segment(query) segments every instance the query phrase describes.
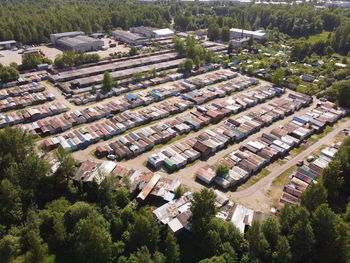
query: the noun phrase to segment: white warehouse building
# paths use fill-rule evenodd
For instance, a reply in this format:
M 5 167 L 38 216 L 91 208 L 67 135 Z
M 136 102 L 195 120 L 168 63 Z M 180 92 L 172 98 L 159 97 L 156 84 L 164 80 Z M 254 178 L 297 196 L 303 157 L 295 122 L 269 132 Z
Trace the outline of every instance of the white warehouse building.
M 270 35 L 262 30 L 253 31 L 247 30 L 243 30 L 243 33 L 242 30 L 243 29 L 233 28 L 231 30 L 230 28 L 231 37 L 232 39 L 247 38 L 253 37 L 253 39 L 257 40 L 261 40 L 268 37 Z

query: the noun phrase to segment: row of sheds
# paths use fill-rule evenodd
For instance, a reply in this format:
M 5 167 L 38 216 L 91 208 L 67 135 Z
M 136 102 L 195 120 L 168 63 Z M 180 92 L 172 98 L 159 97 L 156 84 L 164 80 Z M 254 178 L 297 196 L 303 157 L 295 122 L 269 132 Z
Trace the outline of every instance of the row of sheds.
M 99 106 L 88 107 L 83 110 L 70 112 L 59 118 L 47 119 L 43 126 L 39 125 L 40 129 L 36 129 L 37 126 L 34 122 L 34 125 L 30 124 L 25 127 L 30 131 L 37 132 L 38 134 L 43 136 L 67 130 L 73 126 L 97 120 L 107 116 L 107 115 L 119 113 L 136 107 L 148 105 L 156 101 L 163 100 L 166 98 L 174 96 L 179 93 L 188 91 L 196 88 L 200 88 L 207 82 L 213 83 L 225 80 L 235 75 L 231 71 L 217 70 L 208 76 L 209 73 L 201 75 L 202 81 L 199 80 L 199 76 L 176 82 L 171 85 L 162 85 L 150 91 L 147 90 L 135 93 L 129 93 L 122 97 L 101 105 Z M 64 124 L 58 127 L 57 123 Z
M 213 170 L 205 169 L 200 169 L 197 173 L 197 178 L 209 184 L 214 181 L 223 188 L 226 189 L 238 183 L 240 183 L 246 180 L 252 175 L 257 173 L 262 168 L 277 159 L 285 156 L 292 148 L 297 146 L 304 140 L 317 131 L 310 123 L 306 124 L 293 120 L 283 126 L 272 130 L 268 133 L 263 133 L 261 137 L 257 140 L 248 142 L 237 151 L 224 158 L 221 162 L 227 164 L 230 169 L 228 173 L 220 176 L 216 176 Z M 343 116 L 344 112 L 339 111 L 338 119 Z M 320 106 L 315 109 L 319 109 L 324 106 Z M 331 123 L 326 124 L 330 126 L 333 122 Z
M 1 89 L 0 92 L 0 100 L 5 99 L 9 97 L 17 97 L 26 95 L 30 93 L 34 93 L 41 92 L 45 90 L 45 87 L 35 82 L 31 82 L 33 83 L 19 86 L 13 88 L 5 89 Z
M 0 114 L 0 128 L 11 126 L 18 124 L 30 122 L 44 118 L 62 113 L 67 111 L 68 109 L 64 104 L 57 102 L 53 102 L 42 105 L 30 108 L 20 110 L 15 112 L 11 112 L 4 114 Z
M 48 78 L 49 74 L 46 70 L 42 70 L 42 71 L 29 72 L 20 74 L 18 80 L 6 83 L 1 83 L 0 81 L 0 87 L 3 88 L 7 88 L 19 86 L 29 84 L 33 82 L 38 82 L 49 79 Z
M 223 108 L 215 110 L 207 111 L 209 114 L 197 110 L 186 113 L 182 116 L 178 116 L 171 120 L 158 124 L 153 125 L 149 127 L 142 128 L 126 135 L 120 137 L 112 143 L 97 147 L 95 152 L 98 157 L 102 157 L 113 153 L 118 159 L 131 158 L 151 149 L 155 145 L 165 143 L 180 134 L 188 133 L 192 130 L 197 130 L 207 125 L 211 122 L 215 122 L 224 117 L 243 109 L 245 107 L 234 104 L 236 101 L 231 99 L 231 106 L 229 109 Z M 259 94 L 264 93 L 260 89 L 256 89 L 248 92 L 250 94 L 254 93 Z M 277 90 L 272 90 L 265 96 L 273 96 L 277 94 Z M 235 97 L 239 97 L 243 99 L 244 94 L 236 94 Z M 210 116 L 210 114 L 215 114 L 216 114 L 215 118 Z M 207 106 L 215 107 L 213 104 Z M 249 106 L 253 106 L 252 102 Z M 236 107 L 232 107 L 233 103 Z M 270 89 L 266 88 L 265 91 Z M 257 104 L 258 99 L 256 101 Z
M 279 201 L 277 208 L 280 209 L 286 204 L 297 204 L 300 202 L 300 198 L 302 194 L 307 188 L 307 187 L 313 183 L 316 183 L 317 179 L 321 176 L 322 172 L 328 165 L 332 160 L 339 149 L 341 143 L 337 143 L 323 149 L 317 159 L 308 163 L 309 164 L 298 168 L 292 173 L 291 178 L 287 185 L 284 188 Z
M 180 73 L 174 73 L 170 74 L 166 74 L 165 76 L 157 76 L 149 79 L 137 80 L 126 80 L 118 83 L 118 88 L 112 88 L 110 92 L 101 91 L 102 85 L 95 85 L 96 92 L 94 93 L 92 92 L 93 88 L 91 87 L 84 87 L 79 89 L 75 89 L 71 91 L 73 95 L 70 101 L 75 104 L 80 105 L 114 96 L 117 96 L 123 93 L 147 88 L 152 86 L 164 84 L 164 83 L 178 80 L 183 79 L 184 75 Z M 217 64 L 209 64 L 192 72 L 190 75 L 197 75 L 216 70 L 221 67 Z M 66 93 L 68 94 L 67 87 L 60 84 L 60 88 Z M 180 85 L 184 85 L 187 89 L 186 83 L 181 83 L 180 81 Z M 158 88 L 152 91 L 157 94 Z M 84 92 L 84 96 L 80 95 Z M 175 86 L 174 88 L 179 88 Z M 156 97 L 158 95 L 153 95 Z
M 77 105 L 82 105 L 99 100 L 112 97 L 114 96 L 118 96 L 123 93 L 131 92 L 136 90 L 145 89 L 149 87 L 162 84 L 167 82 L 174 81 L 184 78 L 182 73 L 174 73 L 172 74 L 166 74 L 165 76 L 148 79 L 137 81 L 136 80 L 131 83 L 123 84 L 119 84 L 117 88 L 112 88 L 111 91 L 107 92 L 100 90 L 103 86 L 101 84 L 94 87 L 98 90 L 94 93 L 92 93 L 92 87 L 89 87 L 76 90 L 73 91 L 73 95 L 70 101 Z M 85 93 L 85 96 L 81 96 L 81 93 Z
M 139 92 L 137 95 L 133 94 L 128 94 L 124 97 L 125 101 L 124 108 L 120 109 L 121 104 L 118 104 L 114 101 L 101 106 L 89 107 L 82 111 L 75 111 L 67 113 L 60 117 L 46 120 L 42 122 L 36 122 L 27 125 L 27 129 L 42 135 L 46 135 L 58 133 L 69 129 L 73 126 L 103 118 L 110 114 L 125 110 L 132 107 L 141 106 L 139 102 Z M 108 139 L 127 130 L 152 121 L 169 116 L 171 114 L 178 113 L 187 109 L 193 106 L 192 101 L 187 101 L 181 98 L 177 98 L 175 99 L 169 100 L 149 108 L 127 113 L 114 117 L 111 121 L 115 123 L 117 127 L 113 124 L 110 132 L 104 132 L 101 137 L 91 136 L 94 138 L 92 143 L 102 138 Z M 203 80 L 210 78 L 210 82 L 215 81 L 224 80 L 232 76 L 230 72 L 219 70 L 209 77 L 208 74 L 203 74 Z M 196 77 L 189 81 L 194 81 L 197 86 L 201 84 Z M 48 140 L 47 145 L 51 148 L 54 144 Z M 119 106 L 118 110 L 113 110 L 113 106 L 117 107 Z M 73 151 L 79 148 L 81 147 L 73 147 Z M 215 94 L 219 96 L 219 89 Z M 68 148 L 67 144 L 63 143 Z
M 41 104 L 48 101 L 53 101 L 55 98 L 55 96 L 45 91 L 43 92 L 34 93 L 30 93 L 17 97 L 9 97 L 0 100 L 0 112 L 4 112 L 6 111 L 18 109 L 33 105 L 40 104 Z
M 220 125 L 214 128 L 206 130 L 194 138 L 181 143 L 177 143 L 162 150 L 158 153 L 151 155 L 148 159 L 148 163 L 154 167 L 158 168 L 163 167 L 170 171 L 182 168 L 188 163 L 200 158 L 205 158 L 227 146 L 230 143 L 242 140 L 250 134 L 255 132 L 265 125 L 269 125 L 273 120 L 281 117 L 281 114 L 273 111 L 269 107 L 265 111 L 261 110 L 249 113 L 243 117 L 235 119 L 230 118 Z M 201 108 L 200 112 L 203 116 L 198 115 L 197 118 L 189 119 L 188 116 L 184 118 L 184 123 L 188 124 L 192 122 L 198 122 L 202 117 L 204 124 L 211 122 L 217 122 L 229 115 L 263 102 L 268 98 L 278 95 L 282 91 L 272 88 L 258 88 L 260 89 L 250 90 L 243 93 L 234 95 L 230 100 L 233 104 L 220 103 L 220 106 L 216 104 L 211 104 Z M 249 93 L 248 99 L 252 102 L 244 101 L 244 96 Z M 240 104 L 238 100 L 243 100 L 245 105 Z M 264 100 L 260 97 L 264 94 Z M 234 126 L 233 122 L 237 123 Z M 198 128 L 201 126 L 198 123 Z
M 161 52 L 156 52 L 146 55 L 142 56 L 138 56 L 121 59 L 109 60 L 97 63 L 93 63 L 89 65 L 82 66 L 78 68 L 62 72 L 56 74 L 51 76 L 51 80 L 54 82 L 60 82 L 71 81 L 83 77 L 94 76 L 102 74 L 102 75 L 106 72 L 112 72 L 120 70 L 131 68 L 142 65 L 158 63 L 164 61 L 177 58 L 177 53 L 168 50 Z
M 141 108 L 135 111 L 127 111 L 113 117 L 102 122 L 90 124 L 57 137 L 56 143 L 54 145 L 52 138 L 44 141 L 45 145 L 47 145 L 47 149 L 49 150 L 60 145 L 67 151 L 75 151 L 97 142 L 102 139 L 107 140 L 132 128 L 149 123 L 156 120 L 164 118 L 172 114 L 184 111 L 193 106 L 193 103 L 184 100 L 180 98 L 173 98 L 173 99 L 162 102 L 156 105 L 145 108 Z

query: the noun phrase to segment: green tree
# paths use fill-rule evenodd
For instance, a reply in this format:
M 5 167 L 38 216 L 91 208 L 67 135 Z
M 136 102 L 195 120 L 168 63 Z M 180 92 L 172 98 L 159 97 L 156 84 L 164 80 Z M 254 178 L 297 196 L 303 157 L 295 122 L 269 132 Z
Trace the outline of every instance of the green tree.
M 285 70 L 283 68 L 279 68 L 272 73 L 271 81 L 276 85 L 281 85 L 283 81 L 283 79 L 285 76 Z
M 208 28 L 208 37 L 210 41 L 212 41 L 219 40 L 220 38 L 220 29 L 218 25 L 216 24 L 210 24 Z
M 12 235 L 8 234 L 10 235 L 5 235 L 0 241 L 0 257 L 2 262 L 7 263 L 14 262 L 14 259 L 19 255 L 21 250 L 20 237 Z
M 223 26 L 221 33 L 221 37 L 222 41 L 227 42 L 230 40 L 231 36 L 230 30 L 229 27 L 225 26 L 224 28 Z
M 130 50 L 129 51 L 129 56 L 134 56 L 138 54 L 137 48 L 135 46 L 131 46 Z
M 275 252 L 273 252 L 272 257 L 273 261 L 271 262 L 276 263 L 290 263 L 292 257 L 289 244 L 287 238 L 283 236 L 280 236 L 278 240 Z
M 274 217 L 270 217 L 263 221 L 263 222 L 261 226 L 261 229 L 265 237 L 269 244 L 271 249 L 273 250 L 276 248 L 278 241 L 279 238 L 281 234 L 280 233 L 280 226 L 278 220 Z
M 301 199 L 301 204 L 307 208 L 310 212 L 314 211 L 316 208 L 322 204 L 327 202 L 327 191 L 323 185 L 319 183 L 320 184 L 313 184 L 308 187 L 306 191 L 302 194 Z
M 175 190 L 174 193 L 175 197 L 173 198 L 178 199 L 185 193 L 185 191 L 184 187 L 180 184 Z
M 221 163 L 217 166 L 216 171 L 216 175 L 218 176 L 222 176 L 228 173 L 229 172 L 229 168 L 227 164 L 223 163 Z
M 135 220 L 133 224 L 129 228 L 130 235 L 130 239 L 129 246 L 132 251 L 143 246 L 147 246 L 148 249 L 153 253 L 157 248 L 158 243 L 160 238 L 159 227 L 154 220 L 153 215 L 148 212 L 143 213 L 145 214 L 138 214 L 135 216 Z
M 346 257 L 347 245 L 343 242 L 338 242 L 341 240 L 349 240 L 350 235 L 349 232 L 342 237 L 337 235 L 336 227 L 340 222 L 341 219 L 329 208 L 327 204 L 322 204 L 317 207 L 312 216 L 312 227 L 315 234 L 315 250 L 316 261 L 321 263 L 342 262 L 346 262 Z
M 25 53 L 27 54 L 23 54 L 22 59 L 22 69 L 35 69 L 37 66 L 38 65 L 42 63 L 42 58 L 39 54 L 31 53 Z
M 166 262 L 171 263 L 175 263 L 179 261 L 180 254 L 180 250 L 179 246 L 176 241 L 176 239 L 173 234 L 169 231 L 167 231 L 166 236 L 164 242 L 165 242 L 165 246 L 164 253 L 166 257 Z
M 14 224 L 18 224 L 22 221 L 23 217 L 22 205 L 21 196 L 21 188 L 17 185 L 12 184 L 8 179 L 4 179 L 0 181 L 0 213 L 1 215 L 0 220 L 0 224 L 9 225 Z
M 103 91 L 107 92 L 111 91 L 112 88 L 114 84 L 114 81 L 109 72 L 105 72 L 103 77 L 102 86 Z
M 254 221 L 252 225 L 249 229 L 246 237 L 249 243 L 250 253 L 254 258 L 259 259 L 264 262 L 267 262 L 268 260 L 271 256 L 271 250 L 269 244 L 264 235 L 262 231 L 260 222 L 258 221 Z

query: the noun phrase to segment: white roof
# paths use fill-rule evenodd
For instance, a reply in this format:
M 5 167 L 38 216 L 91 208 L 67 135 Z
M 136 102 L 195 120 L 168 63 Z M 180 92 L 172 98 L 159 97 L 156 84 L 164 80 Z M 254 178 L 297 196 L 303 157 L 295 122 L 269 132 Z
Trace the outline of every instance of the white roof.
M 265 36 L 266 34 L 266 33 L 260 30 L 257 31 L 243 30 L 243 34 L 252 35 L 261 36 Z M 235 28 L 231 28 L 230 31 L 233 32 L 238 33 L 242 33 L 242 29 Z
M 165 35 L 174 34 L 174 32 L 168 28 L 166 28 L 162 29 L 155 30 L 152 32 L 158 35 Z

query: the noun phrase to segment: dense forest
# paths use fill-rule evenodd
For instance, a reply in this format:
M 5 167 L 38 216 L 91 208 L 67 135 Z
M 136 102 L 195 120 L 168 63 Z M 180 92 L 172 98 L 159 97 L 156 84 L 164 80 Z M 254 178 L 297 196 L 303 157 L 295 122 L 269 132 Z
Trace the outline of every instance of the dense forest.
M 244 235 L 231 223 L 216 218 L 215 195 L 213 191 L 205 189 L 195 194 L 191 209 L 193 216 L 191 233 L 175 237 L 167 228 L 157 223 L 151 212 L 152 206 L 139 206 L 129 199 L 127 180 L 120 181 L 114 177 L 107 177 L 99 186 L 95 183 L 86 184 L 74 183 L 69 179 L 75 172 L 75 162 L 67 153 L 60 149 L 55 153 L 60 165 L 54 173 L 50 171 L 50 165 L 35 153 L 33 139 L 20 129 L 7 128 L 0 131 L 0 258 L 2 263 L 47 263 L 56 262 L 107 263 L 111 262 L 124 263 L 173 263 L 177 262 L 224 263 L 298 263 L 302 262 L 333 263 L 349 262 L 350 222 L 349 188 L 350 160 L 350 139 L 346 140 L 330 165 L 325 171 L 319 183 L 311 186 L 302 197 L 302 206 L 286 206 L 280 213 L 279 217 L 271 217 L 262 222 L 255 222 Z
M 77 30 L 82 30 L 88 34 L 94 32 L 101 31 L 108 32 L 118 27 L 123 29 L 127 29 L 132 26 L 153 26 L 160 27 L 169 26 L 174 18 L 174 29 L 185 30 L 193 30 L 201 28 L 207 28 L 212 25 L 233 27 L 243 27 L 249 29 L 257 29 L 261 28 L 280 31 L 293 37 L 307 36 L 325 31 L 331 31 L 339 26 L 348 22 L 349 12 L 334 8 L 319 10 L 310 5 L 286 6 L 253 5 L 237 7 L 219 3 L 215 4 L 170 2 L 146 5 L 138 2 L 126 1 L 51 1 L 47 0 L 31 1 L 0 1 L 0 40 L 16 39 L 23 44 L 33 44 L 49 42 L 49 35 L 53 33 Z

